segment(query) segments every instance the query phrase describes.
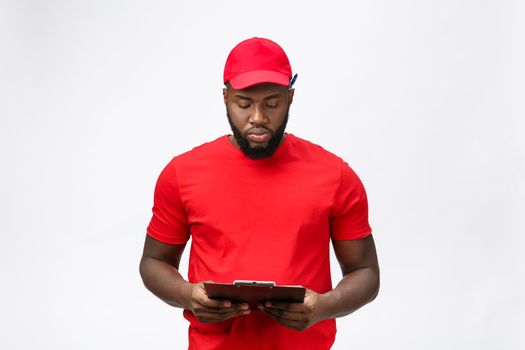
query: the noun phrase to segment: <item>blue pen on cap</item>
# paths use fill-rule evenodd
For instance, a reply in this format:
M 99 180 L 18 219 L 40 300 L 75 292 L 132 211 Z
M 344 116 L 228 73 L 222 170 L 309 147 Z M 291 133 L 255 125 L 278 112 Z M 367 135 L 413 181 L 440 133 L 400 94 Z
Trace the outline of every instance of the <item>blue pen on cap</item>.
M 289 86 L 290 89 L 294 84 L 295 83 L 298 76 L 298 74 L 296 73 L 291 80 Z

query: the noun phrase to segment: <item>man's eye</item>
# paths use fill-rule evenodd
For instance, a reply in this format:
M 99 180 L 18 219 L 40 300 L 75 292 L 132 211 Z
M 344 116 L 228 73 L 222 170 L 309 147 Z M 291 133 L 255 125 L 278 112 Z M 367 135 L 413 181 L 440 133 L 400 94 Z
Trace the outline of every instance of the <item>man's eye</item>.
M 267 104 L 266 107 L 269 108 L 274 109 L 278 107 L 280 105 L 276 104 Z
M 250 107 L 250 104 L 244 104 L 246 105 L 240 104 L 238 104 L 239 108 L 244 109 L 246 109 Z

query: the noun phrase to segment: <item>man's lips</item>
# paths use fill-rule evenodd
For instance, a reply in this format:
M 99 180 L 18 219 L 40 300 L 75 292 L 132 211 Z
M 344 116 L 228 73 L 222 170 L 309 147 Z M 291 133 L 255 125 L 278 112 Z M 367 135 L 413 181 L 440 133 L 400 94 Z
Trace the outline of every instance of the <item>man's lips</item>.
M 253 129 L 248 132 L 247 138 L 251 141 L 256 143 L 260 143 L 267 142 L 271 136 L 269 131 L 264 129 Z

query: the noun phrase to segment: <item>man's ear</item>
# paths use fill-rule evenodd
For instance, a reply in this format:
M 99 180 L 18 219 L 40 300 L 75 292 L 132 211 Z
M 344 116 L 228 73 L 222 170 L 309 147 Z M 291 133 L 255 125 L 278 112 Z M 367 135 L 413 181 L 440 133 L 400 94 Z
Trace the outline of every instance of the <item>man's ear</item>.
M 223 94 L 223 100 L 226 105 L 227 99 L 227 88 L 223 88 L 222 90 Z
M 288 100 L 289 106 L 293 101 L 293 100 L 295 89 L 291 88 L 288 91 Z

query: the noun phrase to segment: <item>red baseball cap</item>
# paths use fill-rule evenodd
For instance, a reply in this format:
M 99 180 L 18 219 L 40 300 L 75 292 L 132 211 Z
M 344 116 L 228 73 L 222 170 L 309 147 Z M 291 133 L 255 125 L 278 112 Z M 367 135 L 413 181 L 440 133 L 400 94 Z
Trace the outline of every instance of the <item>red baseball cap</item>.
M 276 43 L 268 39 L 255 37 L 243 41 L 233 48 L 227 58 L 224 70 L 224 83 L 229 82 L 232 87 L 237 90 L 241 90 L 257 84 L 266 83 L 272 83 L 285 86 L 289 86 L 292 76 L 292 72 L 288 57 L 282 48 Z

